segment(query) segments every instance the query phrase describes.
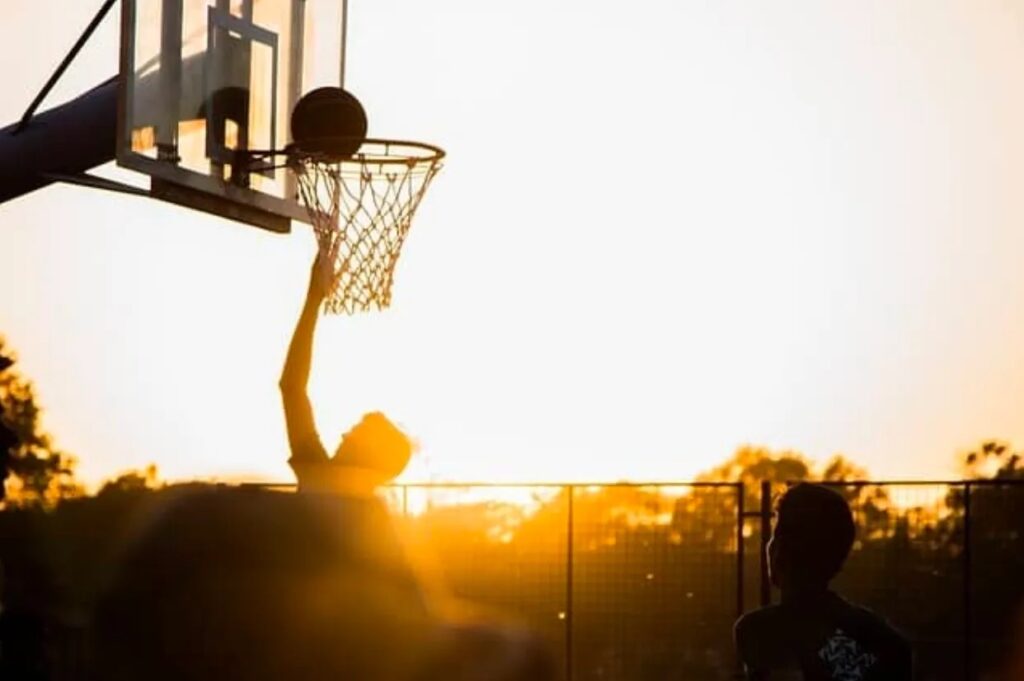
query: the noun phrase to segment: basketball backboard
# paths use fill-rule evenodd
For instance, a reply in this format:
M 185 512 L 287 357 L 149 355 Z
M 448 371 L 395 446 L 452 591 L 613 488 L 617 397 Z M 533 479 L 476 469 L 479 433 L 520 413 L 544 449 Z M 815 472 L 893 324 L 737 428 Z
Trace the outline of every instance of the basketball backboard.
M 292 110 L 302 95 L 321 86 L 343 86 L 346 19 L 346 0 L 122 0 L 121 86 L 118 107 L 117 162 L 122 166 L 151 176 L 151 196 L 275 231 L 288 232 L 291 219 L 309 220 L 305 209 L 299 204 L 293 178 L 282 168 L 249 173 L 242 159 L 245 151 L 283 149 L 290 141 L 289 123 Z

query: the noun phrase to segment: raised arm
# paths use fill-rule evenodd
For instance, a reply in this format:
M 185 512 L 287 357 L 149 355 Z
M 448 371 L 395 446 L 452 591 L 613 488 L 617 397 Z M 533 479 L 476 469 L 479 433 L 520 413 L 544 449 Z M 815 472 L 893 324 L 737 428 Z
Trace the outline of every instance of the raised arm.
M 308 397 L 307 388 L 312 360 L 313 340 L 320 307 L 326 292 L 319 257 L 313 264 L 306 299 L 294 332 L 279 383 L 281 392 L 291 453 L 290 463 L 295 471 L 301 486 L 303 475 L 300 471 L 307 464 L 327 463 L 328 457 L 317 432 L 311 404 Z

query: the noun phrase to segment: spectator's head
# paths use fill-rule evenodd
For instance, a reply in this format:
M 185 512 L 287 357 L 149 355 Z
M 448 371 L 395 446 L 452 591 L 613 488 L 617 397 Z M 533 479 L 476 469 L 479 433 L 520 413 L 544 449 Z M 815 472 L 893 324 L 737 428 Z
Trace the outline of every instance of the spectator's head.
M 409 462 L 413 451 L 413 445 L 409 437 L 396 426 L 381 412 L 370 412 L 365 415 L 360 422 L 343 435 L 335 454 L 335 459 L 339 464 L 364 471 L 370 475 L 374 484 L 383 484 L 391 481 L 403 471 Z
M 411 571 L 401 561 L 401 552 L 388 547 L 388 519 L 383 509 L 373 501 L 239 489 L 205 489 L 165 492 L 122 557 L 118 569 L 99 604 L 95 620 L 95 662 L 99 677 L 110 681 L 149 680 L 278 679 L 371 679 L 405 681 L 420 667 L 438 634 Z
M 801 483 L 787 490 L 777 502 L 775 526 L 768 546 L 769 568 L 772 583 L 783 589 L 824 588 L 840 571 L 853 545 L 855 528 L 850 508 L 841 495 L 825 486 Z

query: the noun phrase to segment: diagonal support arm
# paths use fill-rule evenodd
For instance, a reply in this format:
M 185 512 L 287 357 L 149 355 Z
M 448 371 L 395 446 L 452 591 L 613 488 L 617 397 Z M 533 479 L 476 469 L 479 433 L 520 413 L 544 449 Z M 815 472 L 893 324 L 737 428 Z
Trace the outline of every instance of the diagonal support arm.
M 117 0 L 105 0 L 103 5 L 86 28 L 82 34 L 27 109 L 13 132 L 17 134 L 24 130 L 30 123 L 36 111 L 87 42 Z

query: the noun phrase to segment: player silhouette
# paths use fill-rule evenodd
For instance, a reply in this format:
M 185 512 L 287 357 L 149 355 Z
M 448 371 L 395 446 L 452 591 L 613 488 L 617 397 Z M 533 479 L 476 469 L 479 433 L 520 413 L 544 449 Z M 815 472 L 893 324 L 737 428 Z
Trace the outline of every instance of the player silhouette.
M 876 614 L 851 604 L 829 589 L 829 583 L 840 571 L 852 547 L 855 531 L 853 517 L 845 500 L 834 491 L 823 486 L 801 483 L 789 489 L 778 502 L 773 533 L 767 547 L 770 579 L 781 590 L 781 604 L 769 606 L 742 616 L 735 625 L 736 645 L 748 679 L 873 680 L 909 681 L 912 674 L 912 653 L 907 641 Z
M 320 308 L 328 289 L 330 264 L 318 256 L 313 263 L 305 302 L 294 332 L 280 381 L 280 386 L 291 453 L 289 463 L 296 475 L 300 491 L 332 492 L 353 495 L 365 495 L 398 476 L 409 462 L 413 449 L 410 439 L 381 412 L 371 412 L 343 436 L 333 456 L 329 457 L 317 431 L 307 390 L 312 358 L 313 339 Z

